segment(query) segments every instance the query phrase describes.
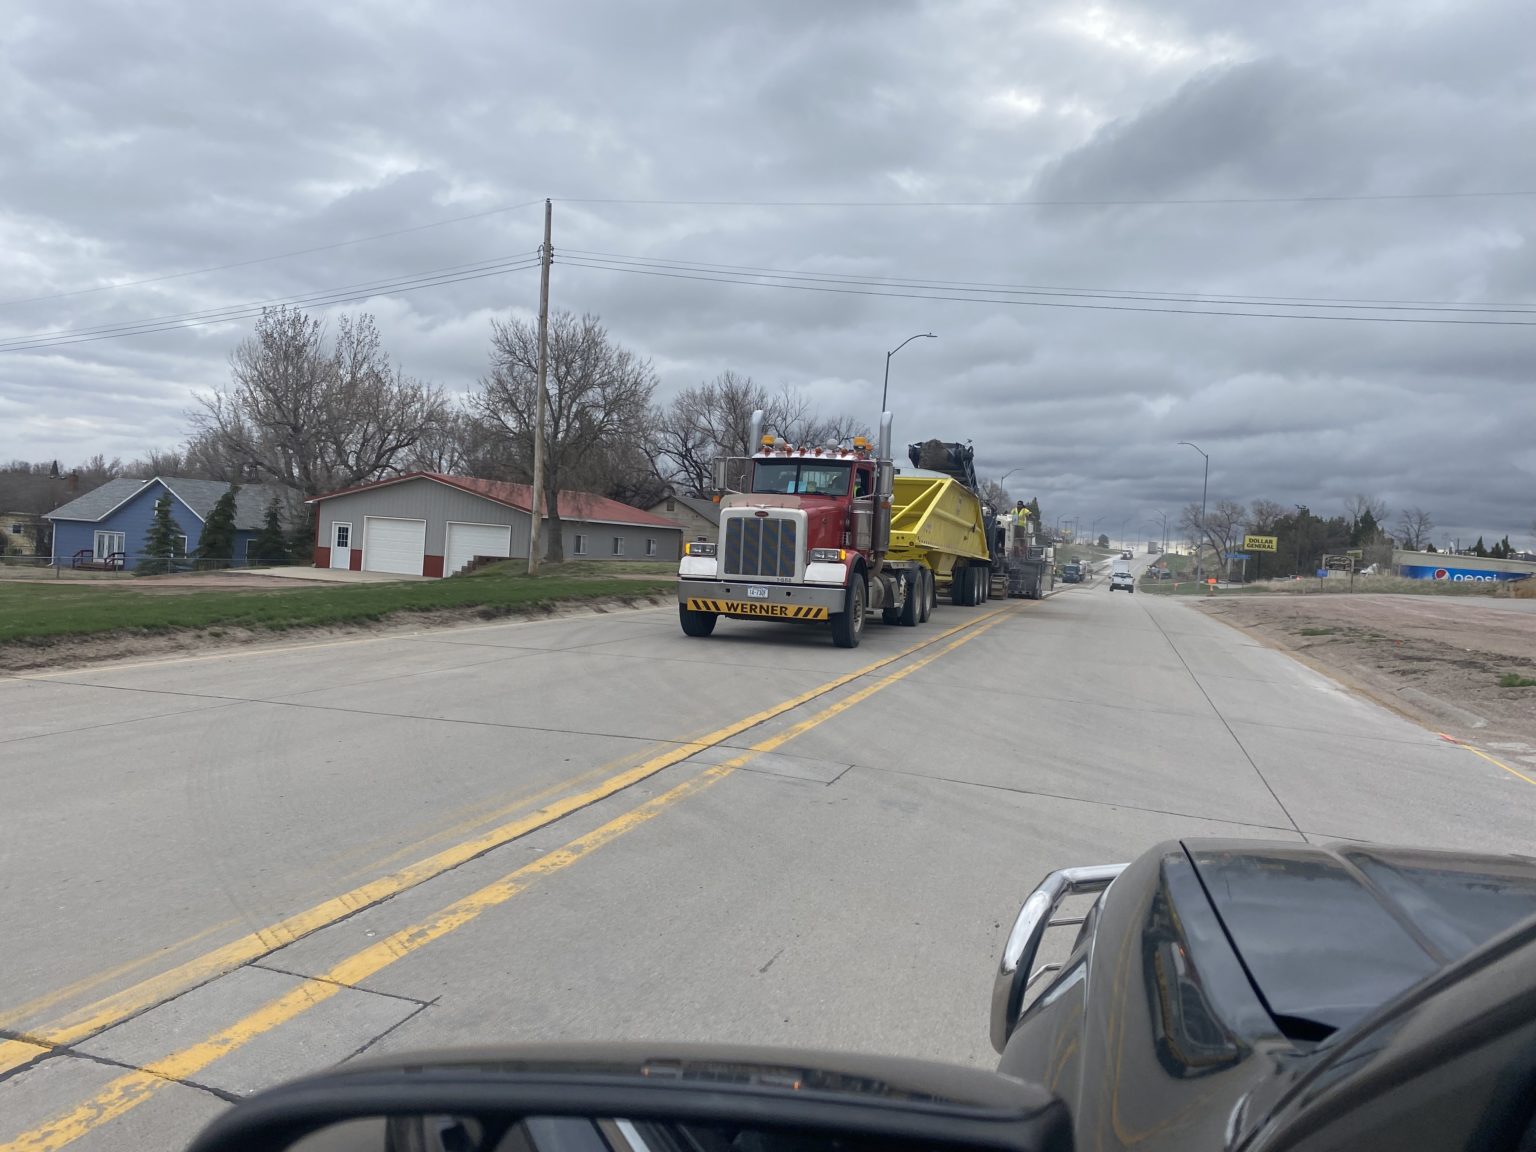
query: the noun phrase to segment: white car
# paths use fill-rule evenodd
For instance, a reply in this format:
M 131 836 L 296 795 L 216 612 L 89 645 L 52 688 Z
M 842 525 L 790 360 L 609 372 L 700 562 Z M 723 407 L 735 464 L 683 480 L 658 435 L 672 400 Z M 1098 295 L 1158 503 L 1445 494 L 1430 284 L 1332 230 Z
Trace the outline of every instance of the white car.
M 1134 594 L 1134 576 L 1128 571 L 1116 571 L 1111 574 L 1109 585 L 1110 590 L 1123 589 L 1130 593 Z

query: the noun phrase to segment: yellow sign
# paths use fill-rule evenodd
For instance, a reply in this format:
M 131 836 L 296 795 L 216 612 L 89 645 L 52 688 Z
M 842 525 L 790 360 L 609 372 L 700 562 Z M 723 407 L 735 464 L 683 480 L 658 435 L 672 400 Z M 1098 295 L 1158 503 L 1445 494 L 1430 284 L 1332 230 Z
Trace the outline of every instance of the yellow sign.
M 1277 553 L 1277 537 L 1264 535 L 1245 535 L 1243 545 L 1244 551 Z
M 829 610 L 821 606 L 774 604 L 698 598 L 689 597 L 686 602 L 686 609 L 693 611 L 740 616 L 808 620 L 829 620 Z

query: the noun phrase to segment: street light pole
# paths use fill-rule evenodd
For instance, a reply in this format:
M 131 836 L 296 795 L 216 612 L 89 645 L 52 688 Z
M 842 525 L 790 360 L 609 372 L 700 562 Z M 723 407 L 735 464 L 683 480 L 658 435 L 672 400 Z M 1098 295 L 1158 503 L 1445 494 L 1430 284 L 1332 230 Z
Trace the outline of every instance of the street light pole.
M 1209 460 L 1209 455 L 1192 442 L 1182 441 L 1178 445 L 1188 446 L 1200 453 L 1204 459 L 1204 475 L 1202 489 L 1201 511 L 1199 525 L 1201 537 L 1196 546 L 1197 578 L 1203 577 L 1202 553 L 1205 534 L 1206 505 L 1208 488 Z
M 921 333 L 910 336 L 895 348 L 887 352 L 884 382 L 882 392 L 881 413 L 885 413 L 887 401 L 890 363 L 891 358 L 911 341 L 918 338 L 937 338 L 935 334 L 931 333 Z

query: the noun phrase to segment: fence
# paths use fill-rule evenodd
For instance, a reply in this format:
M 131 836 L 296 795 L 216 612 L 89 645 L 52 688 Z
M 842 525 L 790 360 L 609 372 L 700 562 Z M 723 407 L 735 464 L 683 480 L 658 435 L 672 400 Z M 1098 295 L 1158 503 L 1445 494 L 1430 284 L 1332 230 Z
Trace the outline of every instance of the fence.
M 179 573 L 283 567 L 312 567 L 312 553 L 267 560 L 251 557 L 152 556 L 141 552 L 119 552 L 98 558 L 88 549 L 70 555 L 57 557 L 20 555 L 0 556 L 0 578 L 84 578 L 105 579 Z

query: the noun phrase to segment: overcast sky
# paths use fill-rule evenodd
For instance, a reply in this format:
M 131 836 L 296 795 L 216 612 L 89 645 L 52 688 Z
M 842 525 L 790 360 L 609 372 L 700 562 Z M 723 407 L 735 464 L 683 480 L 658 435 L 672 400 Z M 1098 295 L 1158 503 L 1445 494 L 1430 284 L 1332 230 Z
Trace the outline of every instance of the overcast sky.
M 664 395 L 730 368 L 875 421 L 886 351 L 914 332 L 935 331 L 893 359 L 890 389 L 898 439 L 973 439 L 984 474 L 1012 473 L 1009 490 L 1115 534 L 1200 497 L 1202 460 L 1182 439 L 1211 453 L 1210 500 L 1268 498 L 1334 515 L 1354 491 L 1428 509 L 1446 534 L 1531 537 L 1536 493 L 1536 6 L 1525 0 L 1048 3 L 864 0 L 516 4 L 385 0 L 367 4 L 10 0 L 0 67 L 0 339 L 130 322 L 372 282 L 531 252 L 539 244 L 543 197 L 555 198 L 554 306 L 599 313 L 617 338 L 655 360 Z M 130 457 L 184 440 L 191 393 L 227 378 L 226 353 L 251 327 L 247 321 L 0 354 L 0 458 Z M 490 317 L 537 306 L 537 273 L 531 270 L 376 296 L 366 303 L 405 369 L 462 393 L 485 367 Z M 955 282 L 953 288 L 871 288 L 969 299 L 925 300 L 661 277 L 575 265 L 579 251 L 854 278 Z M 1124 306 L 1497 323 L 1448 324 L 1146 313 Z M 273 261 L 266 257 L 467 216 L 476 218 Z M 1082 298 L 955 290 L 984 285 L 1097 290 Z M 1358 307 L 1359 301 L 1503 306 L 1462 312 Z M 247 261 L 259 263 L 137 285 L 124 283 Z M 1194 296 L 1280 301 L 1254 308 Z

